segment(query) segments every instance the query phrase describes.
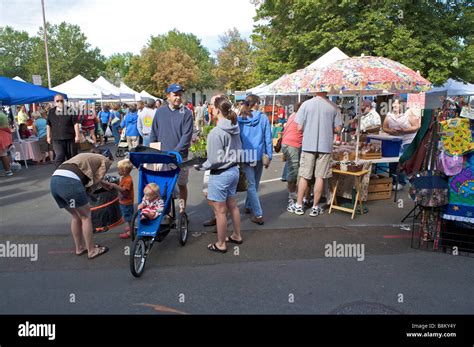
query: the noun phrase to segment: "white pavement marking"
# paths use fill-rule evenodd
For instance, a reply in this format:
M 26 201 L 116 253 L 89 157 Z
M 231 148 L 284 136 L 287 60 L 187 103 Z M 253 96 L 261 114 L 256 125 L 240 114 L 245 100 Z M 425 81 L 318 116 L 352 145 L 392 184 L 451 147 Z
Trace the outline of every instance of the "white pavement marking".
M 259 183 L 266 183 L 270 182 L 277 181 L 281 180 L 281 178 L 276 178 L 274 179 L 264 180 Z

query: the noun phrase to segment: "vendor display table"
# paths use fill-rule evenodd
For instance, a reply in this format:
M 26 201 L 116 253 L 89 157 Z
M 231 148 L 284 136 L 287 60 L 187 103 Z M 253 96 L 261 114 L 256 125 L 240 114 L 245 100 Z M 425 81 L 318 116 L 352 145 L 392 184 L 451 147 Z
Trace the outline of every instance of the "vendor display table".
M 361 178 L 370 172 L 368 170 L 364 170 L 356 172 L 342 171 L 333 169 L 332 172 L 337 175 L 337 179 L 334 187 L 331 199 L 329 214 L 332 212 L 332 208 L 346 212 L 352 213 L 351 219 L 354 219 L 358 203 L 362 215 L 364 211 L 361 196 Z M 347 208 L 343 207 L 337 205 L 337 197 L 336 199 L 338 184 L 339 186 L 339 180 L 340 176 L 351 176 L 355 178 L 355 182 L 356 192 L 355 201 L 352 209 Z
M 380 159 L 365 160 L 361 159 L 358 160 L 358 163 L 366 163 L 370 162 L 373 164 L 375 164 L 375 168 L 374 172 L 377 173 L 377 164 L 388 163 L 398 163 L 400 159 L 400 156 L 396 157 L 383 157 Z M 396 185 L 398 185 L 399 181 L 399 172 L 397 169 L 397 173 L 395 175 L 396 181 Z M 397 195 L 398 191 L 396 189 L 395 191 L 394 198 L 394 202 L 398 201 L 397 200 Z
M 24 161 L 26 168 L 28 168 L 26 160 L 40 161 L 42 157 L 40 149 L 39 142 L 37 139 L 31 140 L 27 139 L 20 142 L 13 142 L 14 150 L 14 157 L 15 161 Z
M 372 164 L 385 163 L 390 163 L 399 162 L 400 156 L 398 157 L 383 157 L 379 159 L 360 159 L 356 162 L 360 163 L 364 163 L 371 162 Z

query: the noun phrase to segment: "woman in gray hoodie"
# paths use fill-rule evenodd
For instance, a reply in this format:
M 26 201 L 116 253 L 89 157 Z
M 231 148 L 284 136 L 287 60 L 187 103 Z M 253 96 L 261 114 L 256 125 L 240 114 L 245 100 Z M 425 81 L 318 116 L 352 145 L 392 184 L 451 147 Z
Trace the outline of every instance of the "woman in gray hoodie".
M 240 215 L 235 197 L 239 176 L 239 169 L 238 164 L 242 149 L 242 145 L 240 137 L 240 131 L 237 121 L 237 115 L 231 110 L 232 104 L 224 97 L 216 97 L 213 109 L 213 116 L 217 118 L 217 125 L 209 134 L 207 140 L 207 160 L 197 169 L 202 170 L 211 170 L 208 187 L 208 199 L 215 213 L 216 219 L 218 241 L 216 243 L 207 245 L 209 250 L 215 252 L 223 253 L 227 252 L 226 242 L 238 244 L 242 244 L 243 240 L 240 231 Z M 230 213 L 233 225 L 233 232 L 231 236 L 227 237 L 227 211 Z

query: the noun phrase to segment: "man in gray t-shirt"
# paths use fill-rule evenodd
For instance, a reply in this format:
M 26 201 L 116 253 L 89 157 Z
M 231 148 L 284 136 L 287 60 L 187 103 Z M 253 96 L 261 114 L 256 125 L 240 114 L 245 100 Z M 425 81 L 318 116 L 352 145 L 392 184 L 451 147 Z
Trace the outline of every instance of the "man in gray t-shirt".
M 298 191 L 297 202 L 288 207 L 288 211 L 300 215 L 304 214 L 302 203 L 304 194 L 310 181 L 315 177 L 314 196 L 313 206 L 309 216 L 318 216 L 322 211 L 318 206 L 320 198 L 322 194 L 324 183 L 324 179 L 331 177 L 331 154 L 333 145 L 334 133 L 340 132 L 342 127 L 342 120 L 337 106 L 326 98 L 327 93 L 317 93 L 317 96 L 304 102 L 301 106 L 298 112 L 295 120 L 298 125 L 298 130 L 303 131 L 302 151 L 299 172 L 300 179 L 298 187 Z

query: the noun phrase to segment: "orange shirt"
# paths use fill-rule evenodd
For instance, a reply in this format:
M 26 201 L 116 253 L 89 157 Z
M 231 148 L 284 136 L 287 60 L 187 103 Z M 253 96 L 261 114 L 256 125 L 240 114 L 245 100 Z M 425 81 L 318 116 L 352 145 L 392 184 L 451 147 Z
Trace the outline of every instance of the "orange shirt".
M 119 184 L 121 188 L 126 189 L 126 191 L 122 192 L 119 193 L 119 203 L 123 205 L 132 205 L 134 202 L 134 195 L 133 180 L 130 174 L 121 178 L 120 184 Z

